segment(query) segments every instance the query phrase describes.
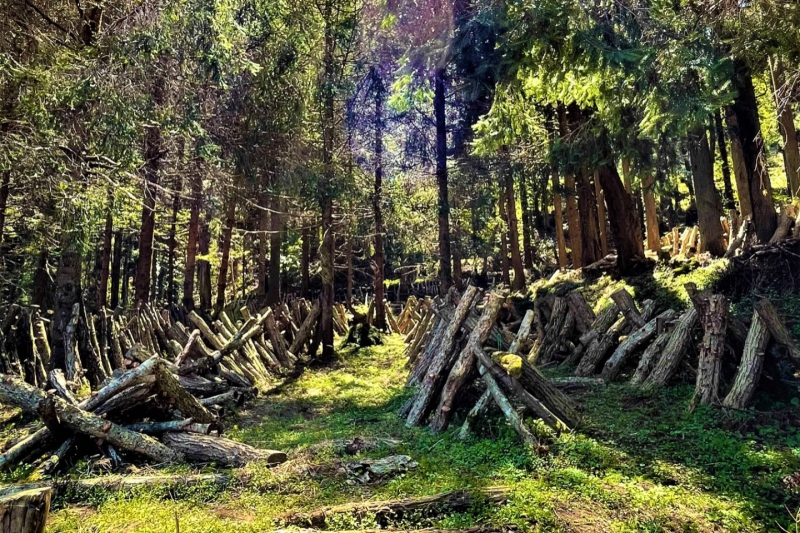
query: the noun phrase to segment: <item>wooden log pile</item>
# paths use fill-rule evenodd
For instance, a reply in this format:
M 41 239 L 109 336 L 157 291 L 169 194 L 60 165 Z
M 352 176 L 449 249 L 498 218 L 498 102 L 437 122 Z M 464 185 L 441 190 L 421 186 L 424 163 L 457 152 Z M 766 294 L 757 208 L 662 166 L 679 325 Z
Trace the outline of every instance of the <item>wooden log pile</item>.
M 557 430 L 574 427 L 580 417 L 563 391 L 627 379 L 635 386 L 650 390 L 667 386 L 679 373 L 695 380 L 696 394 L 691 406 L 705 404 L 741 409 L 749 404 L 761 379 L 765 357 L 781 357 L 800 372 L 800 352 L 769 299 L 758 301 L 750 323 L 730 316 L 728 300 L 723 295 L 702 291 L 689 284 L 685 287 L 693 305 L 687 310 L 658 309 L 653 301 L 646 300 L 639 305 L 624 288 L 612 294 L 610 303 L 596 315 L 577 289 L 560 297 L 552 293 L 535 299 L 522 318 L 503 325 L 497 320 L 502 311 L 508 320 L 508 304 L 502 295 L 494 293 L 485 299 L 473 286 L 460 295 L 450 292 L 446 297 L 422 300 L 410 299 L 399 319 L 407 329 L 406 352 L 410 372 L 407 385 L 417 390 L 400 412 L 408 426 L 428 425 L 434 433 L 447 428 L 466 391 L 476 384 L 484 392 L 465 416 L 461 433 L 463 438 L 491 404 L 496 404 L 524 441 L 532 444 L 535 440 L 519 411 L 535 416 Z M 536 367 L 558 365 L 574 368 L 575 378 L 548 381 Z M 725 375 L 722 368 L 736 369 Z M 503 344 L 511 334 L 511 343 Z
M 537 440 L 523 418 L 527 414 L 539 418 L 558 431 L 574 427 L 580 419 L 572 402 L 518 352 L 531 343 L 528 338 L 534 318 L 533 311 L 528 312 L 521 320 L 512 322 L 519 329 L 516 336 L 498 320 L 501 315 L 514 318 L 513 307 L 502 293 L 494 292 L 486 296 L 474 287 L 468 287 L 462 295 L 452 290 L 445 297 L 408 303 L 406 307 L 419 315 L 406 338 L 408 360 L 411 370 L 408 385 L 416 388 L 416 392 L 400 412 L 408 426 L 429 425 L 432 432 L 444 431 L 452 422 L 458 403 L 472 387 L 482 391 L 479 399 L 463 421 L 461 433 L 463 439 L 469 434 L 471 425 L 493 404 L 498 406 L 509 423 L 527 444 L 536 446 Z
M 227 407 L 239 404 L 284 377 L 296 372 L 314 354 L 314 338 L 320 313 L 318 304 L 298 303 L 292 306 L 285 304 L 253 314 L 243 306 L 235 323 L 225 310 L 209 323 L 193 311 L 185 316 L 192 329 L 170 315 L 146 306 L 128 315 L 106 312 L 96 316 L 81 316 L 78 304 L 72 313 L 76 323 L 84 320 L 85 343 L 76 337 L 65 340 L 75 351 L 68 349 L 63 369 L 51 364 L 45 323 L 37 311 L 13 307 L 6 312 L 6 333 L 0 362 L 5 373 L 0 384 L 0 403 L 18 408 L 43 422 L 41 427 L 0 453 L 0 468 L 11 468 L 20 463 L 35 465 L 41 474 L 50 474 L 63 464 L 65 456 L 100 452 L 117 466 L 126 455 L 132 460 L 144 457 L 156 462 L 213 462 L 235 466 L 254 460 L 280 463 L 283 453 L 258 450 L 221 437 L 221 419 Z

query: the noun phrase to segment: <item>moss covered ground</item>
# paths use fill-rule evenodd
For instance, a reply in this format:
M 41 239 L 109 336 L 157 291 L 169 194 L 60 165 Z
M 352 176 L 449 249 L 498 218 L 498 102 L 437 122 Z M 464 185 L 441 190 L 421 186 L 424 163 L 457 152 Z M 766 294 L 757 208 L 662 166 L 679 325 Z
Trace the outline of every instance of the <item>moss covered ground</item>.
M 576 432 L 555 437 L 538 428 L 545 445 L 533 452 L 520 445 L 515 435 L 494 412 L 468 441 L 459 441 L 453 430 L 433 436 L 424 428 L 407 429 L 395 413 L 406 398 L 402 339 L 394 336 L 382 346 L 342 350 L 337 365 L 309 371 L 274 394 L 258 399 L 233 420 L 229 436 L 253 445 L 287 450 L 292 461 L 273 469 L 255 465 L 232 472 L 238 481 L 231 487 L 205 486 L 76 495 L 56 502 L 48 532 L 267 532 L 282 526 L 276 518 L 283 512 L 346 502 L 425 495 L 455 489 L 507 485 L 513 489 L 509 503 L 499 506 L 477 504 L 467 512 L 426 517 L 408 517 L 393 526 L 463 528 L 475 525 L 512 526 L 525 531 L 558 532 L 695 532 L 720 531 L 743 532 L 794 530 L 792 516 L 800 502 L 784 479 L 800 469 L 800 439 L 793 402 L 772 406 L 773 412 L 724 414 L 711 409 L 686 410 L 692 387 L 679 386 L 645 397 L 620 384 L 574 395 L 584 412 L 585 422 Z M 378 443 L 356 457 L 379 457 L 399 453 L 411 455 L 420 467 L 394 478 L 363 485 L 349 480 L 341 465 L 353 457 L 342 454 L 340 441 L 355 438 Z M 343 516 L 332 519 L 330 529 L 348 530 L 372 527 L 371 520 Z

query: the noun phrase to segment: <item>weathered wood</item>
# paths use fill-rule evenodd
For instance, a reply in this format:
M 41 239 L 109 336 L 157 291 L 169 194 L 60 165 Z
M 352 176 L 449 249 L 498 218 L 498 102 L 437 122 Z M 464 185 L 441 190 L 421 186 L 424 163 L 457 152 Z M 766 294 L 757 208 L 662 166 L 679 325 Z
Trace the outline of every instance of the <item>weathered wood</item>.
M 588 332 L 582 335 L 579 339 L 580 344 L 587 346 L 595 339 L 603 335 L 617 320 L 619 313 L 619 308 L 613 301 L 610 305 L 603 309 L 593 322 Z
M 51 385 L 56 391 L 58 395 L 73 405 L 77 405 L 77 401 L 69 388 L 64 372 L 60 369 L 52 369 L 49 375 L 49 381 Z
M 567 301 L 563 298 L 556 297 L 550 319 L 547 324 L 544 331 L 544 336 L 540 343 L 535 344 L 535 350 L 532 350 L 529 356 L 529 360 L 535 364 L 546 364 L 551 360 L 562 344 L 560 336 L 563 327 L 569 312 Z
M 723 406 L 736 409 L 741 409 L 745 408 L 754 394 L 760 378 L 763 365 L 764 356 L 770 337 L 770 333 L 766 323 L 759 315 L 757 311 L 754 311 L 750 329 L 745 344 L 742 356 L 733 385 L 723 401 Z
M 575 370 L 575 375 L 582 377 L 588 377 L 594 375 L 597 371 L 598 367 L 602 364 L 604 358 L 612 346 L 624 332 L 628 326 L 626 319 L 621 317 L 602 335 L 593 339 L 586 349 L 584 354 Z
M 509 353 L 518 354 L 519 350 L 524 346 L 528 339 L 535 314 L 534 310 L 530 309 L 526 311 L 514 341 L 509 349 Z
M 0 469 L 6 469 L 11 468 L 36 451 L 44 448 L 53 442 L 53 434 L 47 427 L 43 427 L 27 437 L 21 440 L 3 453 L 0 457 Z
M 289 352 L 297 355 L 302 351 L 303 347 L 308 341 L 313 334 L 318 320 L 321 313 L 321 306 L 319 300 L 316 300 L 310 312 L 303 321 L 289 348 Z
M 426 496 L 386 501 L 369 501 L 328 507 L 306 512 L 292 512 L 277 516 L 278 522 L 287 526 L 311 527 L 319 529 L 327 528 L 330 520 L 340 515 L 345 515 L 356 520 L 368 519 L 383 525 L 390 520 L 401 520 L 405 517 L 424 517 L 452 513 L 466 510 L 476 503 L 491 503 L 496 504 L 507 500 L 511 494 L 510 488 L 502 487 L 491 487 L 474 491 L 462 490 Z
M 659 358 L 652 371 L 647 377 L 642 384 L 644 388 L 657 388 L 665 386 L 676 372 L 683 358 L 692 342 L 692 332 L 699 322 L 698 314 L 696 309 L 692 308 L 684 312 L 678 320 L 667 341 Z
M 0 499 L 0 533 L 43 533 L 45 529 L 47 518 L 49 512 L 52 492 L 50 488 L 36 488 L 13 493 Z
M 79 404 L 80 408 L 86 411 L 93 411 L 97 407 L 126 388 L 138 383 L 146 376 L 152 374 L 160 359 L 159 357 L 153 356 L 137 367 L 124 373 L 113 379 L 105 386 L 88 398 Z
M 147 422 L 132 424 L 127 424 L 123 426 L 127 429 L 141 433 L 150 434 L 159 434 L 171 431 L 182 431 L 193 422 L 191 418 L 185 418 L 187 419 L 156 422 Z
M 579 334 L 582 335 L 590 331 L 596 317 L 593 311 L 586 301 L 584 295 L 576 290 L 572 290 L 566 297 L 566 299 L 571 315 L 575 317 L 575 327 Z
M 673 319 L 675 315 L 674 310 L 668 309 L 648 322 L 642 327 L 632 332 L 616 349 L 604 365 L 601 374 L 602 378 L 608 381 L 615 379 L 623 367 L 636 351 L 648 343 L 655 337 L 659 321 L 668 321 Z
M 690 405 L 694 406 L 698 403 L 704 405 L 715 404 L 719 402 L 719 385 L 722 357 L 725 346 L 725 336 L 729 311 L 729 303 L 725 295 L 715 294 L 702 294 L 691 298 L 697 307 L 701 323 L 704 329 L 704 337 L 700 348 L 695 395 Z
M 641 385 L 651 373 L 656 365 L 671 335 L 671 330 L 660 334 L 656 338 L 645 350 L 630 381 L 630 385 Z
M 794 218 L 790 216 L 787 206 L 783 206 L 780 211 L 778 218 L 778 224 L 774 233 L 768 243 L 773 244 L 785 239 L 789 234 L 791 225 L 794 221 Z
M 12 376 L 3 376 L 0 380 L 0 401 L 16 406 L 29 413 L 39 415 L 49 410 L 56 414 L 61 425 L 68 429 L 102 439 L 120 448 L 137 452 L 160 462 L 179 462 L 182 458 L 181 454 L 177 453 L 151 438 L 125 429 L 68 403 L 59 397 L 48 396 L 43 392 Z
M 238 467 L 253 462 L 264 462 L 268 464 L 278 464 L 286 461 L 287 457 L 284 452 L 254 448 L 248 445 L 220 437 L 215 437 L 193 433 L 164 433 L 163 442 L 170 448 L 190 461 L 202 463 L 217 463 L 222 465 Z
M 406 426 L 411 427 L 419 425 L 426 415 L 439 389 L 439 385 L 444 377 L 445 373 L 449 371 L 453 363 L 453 353 L 455 349 L 456 336 L 479 293 L 477 287 L 471 286 L 464 293 L 456 309 L 454 320 L 447 325 L 438 348 L 438 352 L 432 359 L 418 390 L 406 420 Z
M 198 339 L 199 339 L 201 334 L 199 329 L 194 329 L 190 335 L 186 343 L 182 348 L 178 354 L 175 359 L 175 365 L 180 367 L 185 358 L 189 355 Z
M 635 330 L 644 326 L 646 321 L 642 318 L 641 314 L 638 310 L 635 302 L 630 294 L 626 289 L 622 288 L 611 294 L 611 299 L 615 302 L 630 326 L 631 330 Z
M 765 298 L 755 303 L 755 309 L 768 328 L 775 342 L 782 346 L 786 352 L 795 369 L 800 370 L 800 350 L 797 345 L 792 339 L 787 329 L 781 320 L 776 309 L 770 300 Z
M 502 307 L 505 298 L 493 293 L 485 306 L 480 320 L 477 326 L 471 333 L 465 347 L 461 352 L 452 368 L 442 389 L 439 403 L 430 426 L 433 433 L 439 432 L 447 428 L 452 414 L 452 410 L 458 394 L 474 367 L 476 358 L 474 351 L 475 346 L 481 347 L 488 337 L 492 326 L 496 321 Z
M 580 422 L 580 416 L 575 406 L 568 396 L 561 392 L 554 383 L 543 376 L 539 370 L 522 358 L 518 361 L 513 360 L 513 356 L 501 355 L 501 359 L 506 360 L 500 363 L 506 370 L 509 363 L 512 368 L 521 367 L 521 371 L 518 376 L 512 376 L 518 379 L 523 388 L 543 403 L 547 408 L 551 412 L 568 427 L 573 428 Z

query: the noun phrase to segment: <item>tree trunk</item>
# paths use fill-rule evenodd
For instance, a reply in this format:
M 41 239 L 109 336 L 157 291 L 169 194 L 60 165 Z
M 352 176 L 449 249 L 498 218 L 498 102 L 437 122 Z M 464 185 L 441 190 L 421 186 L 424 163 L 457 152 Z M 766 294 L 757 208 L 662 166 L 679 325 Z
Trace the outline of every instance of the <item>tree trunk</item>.
M 260 197 L 260 202 L 258 220 L 258 227 L 259 231 L 258 242 L 257 286 L 257 295 L 266 297 L 267 293 L 268 277 L 267 252 L 269 237 L 269 222 L 268 199 L 267 195 L 262 193 Z M 307 246 L 307 229 L 303 226 L 303 245 L 305 250 Z M 304 258 L 305 257 L 301 257 L 301 265 Z M 301 296 L 306 297 L 302 293 Z
M 383 302 L 385 298 L 384 291 L 384 225 L 381 204 L 383 197 L 383 131 L 384 125 L 383 120 L 384 102 L 386 91 L 379 68 L 373 67 L 372 71 L 375 111 L 374 166 L 374 187 L 372 199 L 373 215 L 375 225 L 373 266 L 374 278 L 375 308 L 375 326 L 381 330 L 386 330 L 386 316 Z
M 511 288 L 516 291 L 523 290 L 525 286 L 525 274 L 520 250 L 519 239 L 519 234 L 512 169 L 510 162 L 506 158 L 504 172 L 504 183 L 502 194 L 506 203 L 506 216 L 508 223 L 508 237 L 510 245 L 511 259 L 511 263 L 514 273 L 514 278 Z
M 450 249 L 449 214 L 447 155 L 447 137 L 445 87 L 444 78 L 445 72 L 444 68 L 437 68 L 434 74 L 434 110 L 436 129 L 436 173 L 438 192 L 438 228 L 439 262 L 440 295 L 444 295 L 452 284 L 451 253 Z
M 782 59 L 770 57 L 770 68 L 772 76 L 773 92 L 777 110 L 779 127 L 783 140 L 783 153 L 784 165 L 790 197 L 795 198 L 800 194 L 800 151 L 791 103 L 791 95 L 792 87 L 785 86 L 784 68 Z
M 3 239 L 7 207 L 10 190 L 10 180 L 11 172 L 7 170 L 2 172 L 2 177 L 0 183 L 0 244 L 2 244 L 2 239 Z
M 195 173 L 192 179 L 192 201 L 190 209 L 190 217 L 188 231 L 187 251 L 184 274 L 183 301 L 184 306 L 189 310 L 194 309 L 194 297 L 195 281 L 196 259 L 198 247 L 200 220 L 200 210 L 202 202 L 202 177 L 200 173 L 200 161 L 199 157 L 196 161 Z
M 716 141 L 719 149 L 719 154 L 723 179 L 724 189 L 724 207 L 729 210 L 735 208 L 735 204 L 732 184 L 731 179 L 731 171 L 728 158 L 725 133 L 720 112 L 717 110 L 713 116 L 713 121 Z
M 309 298 L 310 268 L 310 230 L 306 222 L 302 222 L 303 226 L 301 230 L 301 256 L 300 260 L 301 272 L 301 277 L 300 296 L 303 298 Z M 263 279 L 267 279 L 265 275 Z
M 207 205 L 205 211 L 198 233 L 198 254 L 205 259 L 197 259 L 197 279 L 199 298 L 200 309 L 207 310 L 211 309 L 212 303 L 211 265 L 209 260 L 204 258 L 209 256 L 211 236 L 210 226 L 212 219 L 211 206 Z
M 700 249 L 720 258 L 725 253 L 724 230 L 721 223 L 722 211 L 721 199 L 714 182 L 713 158 L 710 151 L 704 127 L 700 126 L 693 129 L 689 134 L 688 143 L 690 155 L 692 174 L 695 187 L 700 233 Z
M 144 184 L 141 226 L 139 237 L 139 251 L 135 283 L 134 297 L 136 305 L 147 304 L 150 300 L 151 276 L 155 230 L 155 220 L 159 175 L 161 164 L 162 138 L 161 129 L 157 126 L 146 126 L 145 130 L 144 153 L 145 158 L 144 171 Z M 153 90 L 159 92 L 157 88 Z
M 107 303 L 108 284 L 112 251 L 113 217 L 110 204 L 106 216 L 103 237 L 101 264 L 97 290 L 97 310 L 106 307 Z
M 722 295 L 701 293 L 691 297 L 698 311 L 704 330 L 704 337 L 700 347 L 695 396 L 691 402 L 694 407 L 698 402 L 702 405 L 711 405 L 719 402 L 719 384 L 723 351 L 725 347 L 725 335 L 727 327 L 729 308 L 729 303 L 726 297 Z
M 675 327 L 670 334 L 658 361 L 654 366 L 652 371 L 642 384 L 646 388 L 657 388 L 665 386 L 674 374 L 692 342 L 692 332 L 698 322 L 698 311 L 692 307 L 680 317 Z
M 322 288 L 321 302 L 322 306 L 320 325 L 321 340 L 323 347 L 322 357 L 325 361 L 333 358 L 334 352 L 333 308 L 334 300 L 334 271 L 333 267 L 334 253 L 333 205 L 332 198 L 326 196 L 321 203 L 323 236 L 320 254 L 320 273 Z
M 649 172 L 644 176 L 643 189 L 646 229 L 647 243 L 648 251 L 659 252 L 661 248 L 658 214 L 654 192 L 655 182 L 655 178 L 653 174 Z
M 163 438 L 166 445 L 192 462 L 207 463 L 217 463 L 225 466 L 240 467 L 252 462 L 263 462 L 267 464 L 278 464 L 286 461 L 287 456 L 284 452 L 254 448 L 245 444 L 221 437 L 215 437 L 194 433 L 178 432 L 180 433 L 166 433 Z
M 553 166 L 551 173 L 553 185 L 553 195 L 556 238 L 557 252 L 557 260 L 560 269 L 565 269 L 567 265 L 567 260 L 566 241 L 563 228 L 564 222 L 562 208 L 562 198 L 560 192 L 560 187 L 557 167 Z
M 218 274 L 216 310 L 221 311 L 225 305 L 225 294 L 227 286 L 227 282 L 233 229 L 235 225 L 236 203 L 231 195 L 227 200 L 225 226 L 223 232 L 223 236 L 221 250 L 221 260 Z
M 520 181 L 519 185 L 522 216 L 523 257 L 524 265 L 529 271 L 533 271 L 533 255 L 532 248 L 533 232 L 532 217 L 528 203 L 528 186 L 525 171 L 519 173 Z
M 601 251 L 600 232 L 598 222 L 598 203 L 595 197 L 594 190 L 585 171 L 580 171 L 575 176 L 575 181 L 577 185 L 578 199 L 578 208 L 580 220 L 581 236 L 582 265 L 587 266 L 599 260 L 602 256 Z
M 502 278 L 502 282 L 508 286 L 511 284 L 510 275 L 510 270 L 508 258 L 507 225 L 506 203 L 501 190 L 498 202 L 499 215 L 502 222 L 500 233 L 500 261 Z
M 274 305 L 280 302 L 281 298 L 280 276 L 281 274 L 281 239 L 283 228 L 283 222 L 282 211 L 283 207 L 281 199 L 276 195 L 271 198 L 270 227 L 270 243 L 269 274 L 267 300 L 267 305 Z
M 741 146 L 749 193 L 753 220 L 759 241 L 765 243 L 769 241 L 777 226 L 777 220 L 769 174 L 766 165 L 766 154 L 761 130 L 756 97 L 750 68 L 743 59 L 734 58 L 734 84 L 738 92 L 731 109 L 733 113 L 729 115 L 730 120 L 731 138 L 737 138 Z
M 346 265 L 347 272 L 346 273 L 347 278 L 346 285 L 346 298 L 345 305 L 349 311 L 353 311 L 353 278 L 354 274 L 353 263 L 353 236 L 349 234 L 346 237 L 345 247 Z
M 173 201 L 168 240 L 169 249 L 168 254 L 167 279 L 167 303 L 170 308 L 177 303 L 177 289 L 175 281 L 175 266 L 178 242 L 177 241 L 177 222 L 181 206 L 182 181 L 177 178 L 173 195 Z
M 608 205 L 608 211 L 611 230 L 617 249 L 617 264 L 621 274 L 626 275 L 633 273 L 637 267 L 644 259 L 642 231 L 633 199 L 625 190 L 614 163 L 606 163 L 599 168 L 599 179 L 605 195 L 605 199 Z
M 52 348 L 51 369 L 58 368 L 65 368 L 66 348 L 65 344 L 68 339 L 67 331 L 73 312 L 73 307 L 80 301 L 81 289 L 80 283 L 82 267 L 81 254 L 70 248 L 62 250 L 56 274 L 56 299 L 54 307 L 54 312 L 52 334 Z
M 594 172 L 594 179 L 595 195 L 597 203 L 597 213 L 598 219 L 601 254 L 604 258 L 609 253 L 606 217 L 606 209 L 604 196 L 600 184 L 597 169 Z

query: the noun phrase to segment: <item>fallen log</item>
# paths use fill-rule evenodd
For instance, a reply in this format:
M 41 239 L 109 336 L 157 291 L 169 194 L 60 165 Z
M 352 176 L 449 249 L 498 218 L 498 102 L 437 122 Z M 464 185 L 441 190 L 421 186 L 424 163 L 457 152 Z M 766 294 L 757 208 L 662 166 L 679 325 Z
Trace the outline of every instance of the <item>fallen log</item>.
M 722 406 L 737 409 L 742 409 L 746 407 L 753 395 L 760 379 L 765 353 L 770 337 L 769 329 L 756 310 L 754 312 L 752 322 L 746 341 L 742 356 L 733 385 L 723 401 Z
M 327 528 L 330 519 L 339 515 L 348 515 L 359 521 L 365 519 L 375 522 L 383 526 L 394 520 L 402 520 L 404 516 L 425 517 L 463 511 L 478 502 L 492 503 L 496 504 L 506 501 L 512 492 L 506 487 L 492 487 L 473 491 L 462 490 L 427 496 L 396 500 L 363 502 L 327 507 L 311 511 L 286 513 L 277 517 L 277 521 L 286 526 L 311 527 L 321 529 Z
M 652 372 L 670 338 L 671 332 L 665 331 L 656 337 L 656 338 L 645 350 L 630 381 L 630 384 L 637 386 L 642 384 Z
M 126 429 L 70 404 L 58 397 L 48 396 L 42 391 L 12 376 L 3 376 L 0 380 L 0 401 L 16 406 L 29 413 L 39 415 L 51 411 L 56 415 L 60 425 L 68 429 L 102 439 L 117 447 L 139 453 L 159 462 L 180 462 L 183 458 L 181 454 L 170 449 L 152 438 Z
M 208 463 L 216 463 L 227 466 L 238 467 L 253 462 L 264 462 L 268 464 L 278 464 L 286 461 L 287 457 L 284 452 L 260 449 L 222 437 L 215 437 L 193 433 L 165 433 L 163 440 L 168 447 L 191 462 Z
M 35 488 L 17 492 L 0 498 L 0 533 L 44 533 L 51 502 L 51 488 Z
M 316 300 L 310 312 L 306 317 L 294 338 L 289 348 L 289 352 L 293 354 L 300 354 L 302 349 L 312 336 L 319 317 L 321 313 L 321 306 L 319 300 Z
M 141 381 L 143 377 L 152 373 L 159 360 L 159 357 L 153 356 L 135 368 L 123 373 L 119 377 L 112 379 L 109 383 L 94 394 L 79 404 L 80 408 L 86 411 L 92 411 L 97 407 L 105 402 L 123 390 Z

